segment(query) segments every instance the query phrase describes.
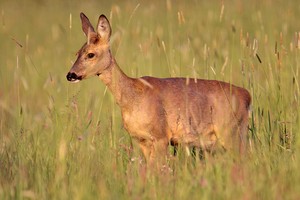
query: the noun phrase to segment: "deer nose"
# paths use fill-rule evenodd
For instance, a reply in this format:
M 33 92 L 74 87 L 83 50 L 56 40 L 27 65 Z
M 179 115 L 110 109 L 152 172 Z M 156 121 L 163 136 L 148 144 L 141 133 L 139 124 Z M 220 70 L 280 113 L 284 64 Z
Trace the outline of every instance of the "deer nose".
M 71 81 L 82 80 L 82 76 L 77 76 L 77 74 L 73 72 L 71 72 L 73 73 L 69 72 L 66 77 L 68 81 Z

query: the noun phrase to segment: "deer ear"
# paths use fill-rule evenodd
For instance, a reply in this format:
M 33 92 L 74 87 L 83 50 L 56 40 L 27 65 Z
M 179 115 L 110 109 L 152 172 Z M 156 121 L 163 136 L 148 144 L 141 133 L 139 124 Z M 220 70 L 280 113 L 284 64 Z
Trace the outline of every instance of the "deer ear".
M 82 29 L 85 34 L 87 37 L 89 36 L 91 32 L 95 32 L 94 29 L 89 20 L 85 15 L 84 13 L 80 13 L 80 16 L 82 24 Z
M 109 41 L 111 34 L 111 29 L 110 24 L 108 20 L 105 15 L 101 15 L 99 18 L 97 27 L 97 31 L 100 36 L 100 38 L 105 40 Z

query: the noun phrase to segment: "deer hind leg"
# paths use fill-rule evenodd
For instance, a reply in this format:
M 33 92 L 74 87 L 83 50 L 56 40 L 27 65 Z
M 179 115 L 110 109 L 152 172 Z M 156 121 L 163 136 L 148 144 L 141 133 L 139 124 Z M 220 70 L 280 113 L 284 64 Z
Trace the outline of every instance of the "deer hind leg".
M 228 129 L 225 129 L 222 133 L 223 136 L 224 134 L 225 144 L 225 149 L 230 151 L 238 156 L 242 157 L 246 152 L 248 147 L 247 137 L 248 123 L 248 118 L 245 118 L 241 117 L 238 121 L 228 125 Z
M 246 117 L 244 117 L 239 125 L 238 131 L 239 137 L 239 151 L 240 155 L 244 155 L 247 151 L 248 149 L 248 140 L 247 136 L 248 130 L 248 116 Z

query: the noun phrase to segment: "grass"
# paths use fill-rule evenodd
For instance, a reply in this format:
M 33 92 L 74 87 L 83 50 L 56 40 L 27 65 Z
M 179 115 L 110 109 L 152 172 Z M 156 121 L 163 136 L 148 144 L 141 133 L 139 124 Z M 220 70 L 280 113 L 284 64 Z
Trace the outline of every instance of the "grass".
M 300 199 L 300 153 L 299 84 L 300 77 L 299 73 L 300 33 L 298 19 L 299 5 L 293 1 L 187 1 L 118 1 L 102 2 L 94 0 L 84 1 L 20 1 L 1 1 L 0 45 L 0 199 Z M 79 16 L 80 11 L 85 12 L 94 25 L 99 15 L 103 13 L 109 16 L 113 28 L 112 43 L 112 51 L 122 69 L 129 75 L 134 77 L 149 75 L 160 77 L 180 76 L 223 80 L 245 87 L 251 92 L 253 101 L 249 133 L 251 144 L 251 156 L 242 162 L 237 162 L 233 156 L 228 154 L 215 156 L 204 161 L 194 160 L 180 149 L 178 157 L 170 161 L 169 166 L 159 174 L 150 174 L 145 171 L 145 165 L 138 147 L 122 127 L 120 111 L 110 93 L 96 77 L 77 84 L 67 82 L 65 76 L 75 59 L 75 53 L 85 41 L 81 28 Z

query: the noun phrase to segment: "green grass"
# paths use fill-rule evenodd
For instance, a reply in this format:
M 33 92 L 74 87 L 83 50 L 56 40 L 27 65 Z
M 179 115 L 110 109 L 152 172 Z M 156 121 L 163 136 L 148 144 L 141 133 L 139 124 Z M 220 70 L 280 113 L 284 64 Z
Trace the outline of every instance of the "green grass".
M 299 3 L 295 1 L 248 1 L 244 0 L 224 1 L 122 1 L 25 1 L 2 1 L 0 5 L 0 143 L 0 199 L 300 199 L 300 140 L 299 136 L 300 126 L 299 114 L 300 82 L 300 52 Z M 76 84 L 70 84 L 64 77 L 76 58 L 75 54 L 85 41 L 81 28 L 79 14 L 82 10 L 95 25 L 99 15 L 103 13 L 109 17 L 112 25 L 113 32 L 111 44 L 113 53 L 122 69 L 129 75 L 135 77 L 149 75 L 160 77 L 181 76 L 223 80 L 245 87 L 251 92 L 253 100 L 249 134 L 251 145 L 250 157 L 242 162 L 236 161 L 233 155 L 226 154 L 208 158 L 205 162 L 189 158 L 181 148 L 178 157 L 170 161 L 168 168 L 158 174 L 150 174 L 145 171 L 145 167 L 140 150 L 122 127 L 120 111 L 109 91 L 105 87 L 96 77 Z

